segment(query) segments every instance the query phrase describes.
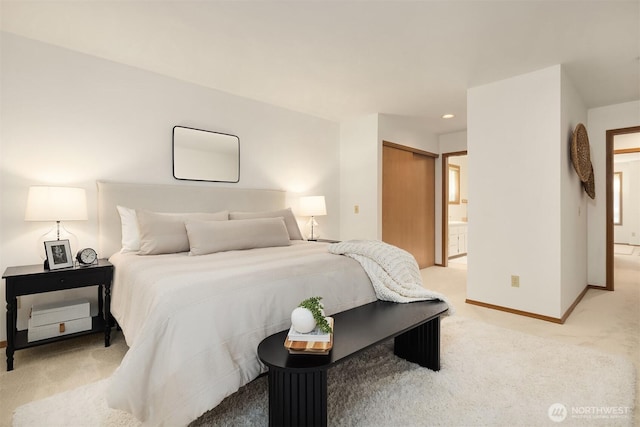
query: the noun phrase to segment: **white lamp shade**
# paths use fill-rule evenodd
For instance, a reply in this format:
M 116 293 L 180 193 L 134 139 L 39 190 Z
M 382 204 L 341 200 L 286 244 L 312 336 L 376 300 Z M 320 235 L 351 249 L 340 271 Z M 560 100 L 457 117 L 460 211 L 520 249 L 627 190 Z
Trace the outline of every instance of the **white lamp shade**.
M 25 218 L 26 221 L 55 221 L 88 220 L 86 193 L 85 189 L 80 188 L 62 187 L 34 186 L 29 188 Z
M 300 216 L 319 216 L 326 215 L 326 209 L 325 200 L 324 196 L 309 196 L 305 197 L 300 197 Z

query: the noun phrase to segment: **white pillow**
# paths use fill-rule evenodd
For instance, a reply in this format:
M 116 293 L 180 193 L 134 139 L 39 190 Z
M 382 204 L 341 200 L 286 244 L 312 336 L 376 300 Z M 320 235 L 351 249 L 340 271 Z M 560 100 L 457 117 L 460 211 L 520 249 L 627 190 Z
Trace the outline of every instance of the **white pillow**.
M 140 255 L 153 255 L 171 253 L 185 252 L 189 251 L 189 241 L 185 226 L 185 221 L 195 219 L 209 221 L 228 221 L 228 211 L 224 211 L 215 213 L 159 213 L 142 210 L 136 210 L 136 214 L 140 233 Z
M 261 218 L 273 218 L 282 217 L 286 226 L 290 240 L 303 240 L 297 221 L 290 207 L 282 210 L 263 212 L 230 212 L 229 217 L 230 220 L 239 220 Z
M 225 251 L 281 246 L 287 246 L 291 244 L 283 218 L 266 218 L 226 221 L 208 221 L 186 220 L 185 225 L 190 243 L 190 255 L 201 255 Z
M 121 253 L 136 252 L 140 250 L 140 234 L 137 220 L 136 211 L 133 209 L 121 206 L 117 206 L 121 221 L 122 247 L 120 251 Z

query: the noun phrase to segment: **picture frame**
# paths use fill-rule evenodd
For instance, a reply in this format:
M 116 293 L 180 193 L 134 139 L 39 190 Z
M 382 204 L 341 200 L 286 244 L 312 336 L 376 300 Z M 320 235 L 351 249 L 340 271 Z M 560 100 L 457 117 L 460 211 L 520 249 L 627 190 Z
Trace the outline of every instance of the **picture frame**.
M 48 265 L 49 269 L 52 270 L 73 267 L 73 258 L 71 252 L 70 244 L 69 240 L 54 240 L 44 242 Z

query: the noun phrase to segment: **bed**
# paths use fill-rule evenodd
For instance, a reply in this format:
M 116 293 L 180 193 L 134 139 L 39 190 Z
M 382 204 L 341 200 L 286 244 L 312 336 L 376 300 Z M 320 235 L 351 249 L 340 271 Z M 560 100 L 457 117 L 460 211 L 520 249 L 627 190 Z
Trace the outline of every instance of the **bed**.
M 111 311 L 123 331 L 129 349 L 122 362 L 111 378 L 107 396 L 109 406 L 130 412 L 147 425 L 186 425 L 265 371 L 257 356 L 257 346 L 262 339 L 290 326 L 290 313 L 300 301 L 311 296 L 321 295 L 328 315 L 377 300 L 371 282 L 359 263 L 350 258 L 329 253 L 325 243 L 309 242 L 296 238 L 280 244 L 252 243 L 239 250 L 212 250 L 207 227 L 217 227 L 215 232 L 241 224 L 243 232 L 236 230 L 230 238 L 242 234 L 259 235 L 267 223 L 281 237 L 281 226 L 292 237 L 291 224 L 280 216 L 246 215 L 241 214 L 286 211 L 284 192 L 181 185 L 151 185 L 98 182 L 100 255 L 108 257 L 115 267 Z M 186 219 L 190 251 L 141 255 L 136 252 L 122 252 L 124 217 L 118 206 L 136 210 L 143 228 L 142 212 L 149 210 L 151 218 L 156 212 L 189 213 L 228 213 L 237 219 L 233 226 L 216 220 Z M 200 246 L 193 248 L 193 242 L 199 240 Z

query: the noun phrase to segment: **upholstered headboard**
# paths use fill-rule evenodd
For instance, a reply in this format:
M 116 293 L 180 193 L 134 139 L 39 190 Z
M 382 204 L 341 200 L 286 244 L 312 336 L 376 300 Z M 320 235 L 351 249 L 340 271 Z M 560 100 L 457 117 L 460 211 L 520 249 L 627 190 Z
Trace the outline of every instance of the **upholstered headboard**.
M 278 190 L 242 189 L 196 185 L 173 185 L 122 183 L 98 181 L 99 256 L 107 258 L 121 249 L 121 226 L 120 219 L 116 206 L 123 206 L 136 209 L 144 209 L 160 212 L 214 212 L 223 210 L 256 212 L 281 209 L 285 207 L 286 192 Z

